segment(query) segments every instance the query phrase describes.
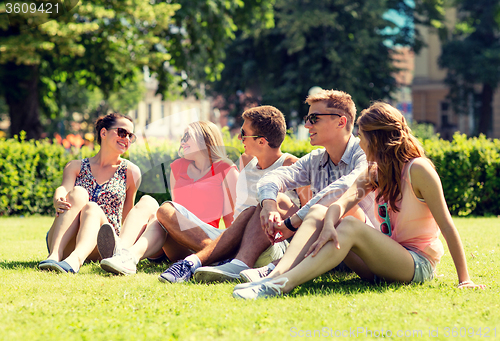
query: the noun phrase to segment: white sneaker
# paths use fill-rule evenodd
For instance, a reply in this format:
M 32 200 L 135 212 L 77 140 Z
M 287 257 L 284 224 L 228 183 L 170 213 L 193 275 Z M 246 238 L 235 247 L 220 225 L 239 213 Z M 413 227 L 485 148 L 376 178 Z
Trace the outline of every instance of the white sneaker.
M 108 272 L 124 275 L 131 275 L 136 274 L 137 268 L 137 261 L 128 249 L 122 248 L 119 253 L 109 258 L 103 259 L 100 263 L 102 269 Z
M 227 263 L 219 266 L 207 266 L 198 268 L 194 273 L 194 277 L 195 282 L 207 283 L 220 282 L 228 282 L 238 280 L 240 279 L 240 272 L 249 268 L 231 263 Z
M 240 277 L 243 282 L 255 282 L 261 280 L 261 279 L 266 277 L 273 271 L 270 267 L 266 266 L 258 268 L 244 270 L 239 273 Z
M 267 298 L 282 295 L 282 291 L 288 281 L 288 278 L 280 278 L 276 279 L 264 280 L 249 286 L 245 288 L 239 289 L 235 289 L 233 292 L 233 297 L 237 298 L 248 299 Z

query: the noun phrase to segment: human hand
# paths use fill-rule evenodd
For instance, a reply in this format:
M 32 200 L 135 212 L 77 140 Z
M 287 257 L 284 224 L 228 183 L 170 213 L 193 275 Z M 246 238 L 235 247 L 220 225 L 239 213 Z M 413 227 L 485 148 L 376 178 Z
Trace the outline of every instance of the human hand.
M 479 284 L 474 284 L 471 280 L 467 280 L 469 281 L 460 282 L 458 286 L 459 289 L 485 289 L 486 287 L 485 285 Z
M 334 245 L 337 249 L 340 249 L 340 245 L 337 238 L 337 233 L 335 227 L 331 224 L 324 224 L 322 231 L 319 236 L 317 240 L 313 243 L 307 252 L 304 257 L 312 255 L 312 257 L 316 256 L 320 249 L 329 241 L 333 241 Z
M 54 205 L 56 212 L 56 217 L 63 213 L 71 208 L 71 204 L 68 202 L 67 202 L 65 197 L 59 197 L 54 200 Z
M 262 209 L 260 213 L 260 218 L 261 226 L 271 243 L 275 243 L 275 237 L 278 231 L 283 231 L 279 228 L 282 222 L 281 217 L 278 211 L 276 201 L 272 200 L 264 200 L 262 204 Z
M 278 224 L 277 231 L 278 229 L 279 237 L 275 237 L 274 243 L 275 242 L 276 243 L 281 242 L 293 236 L 296 232 L 291 230 L 286 226 L 285 221 L 281 222 L 283 223 Z M 290 217 L 290 222 L 293 228 L 297 229 L 301 226 L 302 222 L 301 218 L 296 214 L 295 214 Z

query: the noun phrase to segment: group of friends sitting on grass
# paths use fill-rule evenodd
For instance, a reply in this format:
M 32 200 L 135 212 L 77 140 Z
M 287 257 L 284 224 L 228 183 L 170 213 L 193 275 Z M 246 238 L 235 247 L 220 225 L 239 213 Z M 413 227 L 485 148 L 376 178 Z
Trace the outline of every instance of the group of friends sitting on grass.
M 336 90 L 323 90 L 306 98 L 310 112 L 304 117 L 305 127 L 309 130 L 311 146 L 322 146 L 299 159 L 280 150 L 287 131 L 283 114 L 273 106 L 261 106 L 248 109 L 242 114 L 243 122 L 239 136 L 245 150 L 237 168 L 227 157 L 220 131 L 212 122 L 202 121 L 189 124 L 181 140 L 179 156 L 170 166 L 170 190 L 172 199 L 159 206 L 156 200 L 145 194 L 134 207 L 135 196 L 141 180 L 140 170 L 136 165 L 120 157 L 136 139 L 132 119 L 116 113 L 107 115 L 96 122 L 96 136 L 101 150 L 93 157 L 69 162 L 64 169 L 62 185 L 54 193 L 56 217 L 47 235 L 48 258 L 39 264 L 39 269 L 76 274 L 85 261 L 99 261 L 103 270 L 115 274 L 134 275 L 141 259 L 160 260 L 166 257 L 174 263 L 159 276 L 160 282 L 177 283 L 192 280 L 206 283 L 232 281 L 242 282 L 234 287 L 233 297 L 251 299 L 281 295 L 331 269 L 352 271 L 365 280 L 375 282 L 421 283 L 433 279 L 436 266 L 445 251 L 438 235 L 443 234 L 456 268 L 459 288 L 485 288 L 472 282 L 469 276 L 463 246 L 446 204 L 439 176 L 400 112 L 389 104 L 377 102 L 361 112 L 358 122 L 358 137 L 352 135 L 357 110 L 350 94 Z M 227 228 L 219 229 L 221 218 Z

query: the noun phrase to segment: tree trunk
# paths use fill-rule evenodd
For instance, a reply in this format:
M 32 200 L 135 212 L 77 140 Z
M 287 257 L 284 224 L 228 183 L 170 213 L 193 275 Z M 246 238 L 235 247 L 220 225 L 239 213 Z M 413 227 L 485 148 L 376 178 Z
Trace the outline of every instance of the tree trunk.
M 9 107 L 9 113 L 11 122 L 10 129 L 10 136 L 19 135 L 22 130 L 26 131 L 26 139 L 37 139 L 41 138 L 42 128 L 39 117 L 38 65 L 17 65 L 13 63 L 9 63 L 4 66 L 7 72 L 5 72 L 6 77 L 5 82 L 10 85 L 5 88 L 5 96 L 6 102 Z
M 487 83 L 483 83 L 483 88 L 481 94 L 481 102 L 480 107 L 479 118 L 478 133 L 486 135 L 488 137 L 492 137 L 493 117 L 493 111 L 492 107 L 494 91 L 494 87 Z

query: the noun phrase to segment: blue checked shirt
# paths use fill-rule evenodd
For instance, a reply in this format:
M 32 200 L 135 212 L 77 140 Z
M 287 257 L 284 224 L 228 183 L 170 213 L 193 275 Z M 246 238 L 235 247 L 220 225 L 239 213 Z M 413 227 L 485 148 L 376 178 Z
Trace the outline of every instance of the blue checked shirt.
M 351 135 L 345 151 L 338 165 L 334 165 L 325 149 L 317 149 L 306 155 L 290 166 L 280 167 L 266 174 L 257 184 L 259 202 L 268 199 L 276 200 L 278 193 L 310 185 L 313 198 L 296 213 L 303 220 L 311 207 L 322 199 L 321 204 L 328 205 L 336 201 L 355 181 L 358 177 L 367 167 L 366 157 L 359 144 L 359 139 Z M 374 205 L 375 197 L 372 191 L 358 204 L 368 218 L 367 223 L 371 225 L 376 222 L 374 214 Z

